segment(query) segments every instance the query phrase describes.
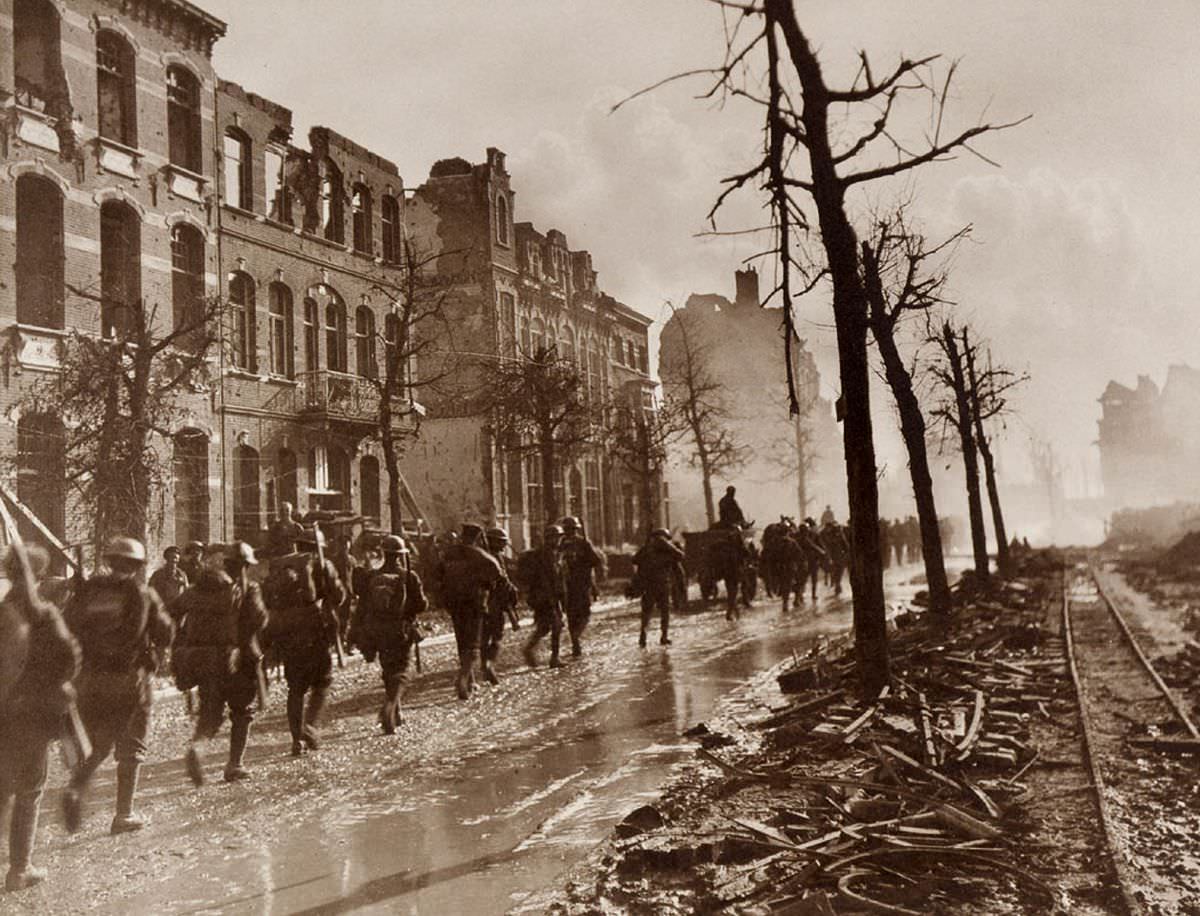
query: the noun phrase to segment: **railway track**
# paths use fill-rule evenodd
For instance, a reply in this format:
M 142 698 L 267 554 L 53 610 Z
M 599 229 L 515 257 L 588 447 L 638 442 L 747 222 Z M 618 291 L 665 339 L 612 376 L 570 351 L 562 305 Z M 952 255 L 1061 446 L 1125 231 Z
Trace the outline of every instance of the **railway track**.
M 1139 644 L 1117 602 L 1111 596 L 1091 563 L 1064 572 L 1062 614 L 1066 656 L 1078 698 L 1086 763 L 1105 840 L 1122 893 L 1120 901 L 1112 901 L 1131 914 L 1191 912 L 1197 901 L 1180 898 L 1170 860 L 1154 858 L 1159 819 L 1152 815 L 1170 800 L 1170 785 L 1195 774 L 1193 766 L 1156 749 L 1166 746 L 1185 747 L 1200 739 L 1200 733 L 1181 702 L 1162 679 Z

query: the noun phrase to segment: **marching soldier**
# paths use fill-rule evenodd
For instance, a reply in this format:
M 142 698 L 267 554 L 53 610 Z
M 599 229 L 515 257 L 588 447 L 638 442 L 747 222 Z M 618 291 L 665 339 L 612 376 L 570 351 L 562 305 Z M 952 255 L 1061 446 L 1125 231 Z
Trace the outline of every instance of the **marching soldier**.
M 190 584 L 188 577 L 179 566 L 180 552 L 178 548 L 172 545 L 167 547 L 163 553 L 163 564 L 151 576 L 149 582 L 150 587 L 156 592 L 163 604 L 169 610 L 174 602 Z
M 850 548 L 845 528 L 834 520 L 823 526 L 820 531 L 820 538 L 821 544 L 827 555 L 829 580 L 834 590 L 834 595 L 840 595 L 842 591 L 842 578 L 849 558 Z
M 204 544 L 198 541 L 192 541 L 184 546 L 180 562 L 180 568 L 190 583 L 195 581 L 200 574 L 203 564 L 203 559 Z
M 542 547 L 522 553 L 518 566 L 518 577 L 526 589 L 528 602 L 534 615 L 534 630 L 523 649 L 524 659 L 530 667 L 537 667 L 535 650 L 540 640 L 549 632 L 551 639 L 551 653 L 549 664 L 551 668 L 562 667 L 559 655 L 564 608 L 566 600 L 566 571 L 561 549 L 563 530 L 559 525 L 550 525 L 545 529 Z
M 660 645 L 670 645 L 669 631 L 672 590 L 676 567 L 684 559 L 684 553 L 670 541 L 670 532 L 662 527 L 652 531 L 646 544 L 638 550 L 632 559 L 642 588 L 641 603 L 641 623 L 639 646 L 645 649 L 647 642 L 647 632 L 654 610 L 658 609 L 660 620 Z
M 345 598 L 344 588 L 332 564 L 304 551 L 317 548 L 316 537 L 297 540 L 295 552 L 272 559 L 270 573 L 264 584 L 264 595 L 269 613 L 268 636 L 278 647 L 288 688 L 287 713 L 292 740 L 291 756 L 301 756 L 306 751 L 319 749 L 320 741 L 315 726 L 332 682 L 331 644 L 337 640 L 339 622 L 335 612 Z
M 567 516 L 561 522 L 563 537 L 561 550 L 566 569 L 567 588 L 565 605 L 568 629 L 572 644 L 572 656 L 577 657 L 582 655 L 581 637 L 590 619 L 592 601 L 595 588 L 595 576 L 597 571 L 603 574 L 605 559 L 585 535 L 579 519 L 573 516 Z
M 460 699 L 468 699 L 475 686 L 474 668 L 481 659 L 482 634 L 490 593 L 505 579 L 502 569 L 496 558 L 482 548 L 483 528 L 474 524 L 463 524 L 458 542 L 445 547 L 435 573 L 438 593 L 452 617 L 459 658 L 459 672 L 456 682 L 456 690 Z
M 498 684 L 498 677 L 493 666 L 498 656 L 506 620 L 510 622 L 515 631 L 519 626 L 516 610 L 518 591 L 508 575 L 504 554 L 509 544 L 509 534 L 501 527 L 491 527 L 486 533 L 487 550 L 495 557 L 501 568 L 502 578 L 489 593 L 487 613 L 483 630 L 482 658 L 483 674 L 486 680 L 493 685 Z
M 46 567 L 46 555 L 32 548 L 23 559 L 15 547 L 5 557 L 5 572 L 13 586 L 0 604 L 0 740 L 0 807 L 13 797 L 9 835 L 9 866 L 5 882 L 6 891 L 19 891 L 45 880 L 46 871 L 31 864 L 47 769 L 49 744 L 57 737 L 57 727 L 75 694 L 70 682 L 79 670 L 80 649 L 54 606 L 38 598 L 34 582 L 38 571 L 29 566 Z
M 243 761 L 253 715 L 253 700 L 265 692 L 259 638 L 269 620 L 259 585 L 248 577 L 248 567 L 258 563 L 251 546 L 239 540 L 226 549 L 221 545 L 209 545 L 204 554 L 205 565 L 197 581 L 177 600 L 175 617 L 182 622 L 173 651 L 176 680 L 199 685 L 199 716 L 185 758 L 188 775 L 198 787 L 204 779 L 198 744 L 217 735 L 228 706 L 231 723 L 229 757 L 223 773 L 226 783 L 249 777 Z
M 368 663 L 378 657 L 386 697 L 379 716 L 384 734 L 394 734 L 401 720 L 400 707 L 404 689 L 409 679 L 409 667 L 413 648 L 421 639 L 416 618 L 428 608 L 420 577 L 401 563 L 401 557 L 407 561 L 409 551 L 403 540 L 395 535 L 388 535 L 382 540 L 383 566 L 370 572 L 361 591 L 352 627 L 352 636 Z
M 68 831 L 75 832 L 81 824 L 83 798 L 95 770 L 113 752 L 117 762 L 117 806 L 110 833 L 118 834 L 142 829 L 144 821 L 132 811 L 140 766 L 145 756 L 152 700 L 151 674 L 157 669 L 159 655 L 170 645 L 174 627 L 155 592 L 140 582 L 146 563 L 145 548 L 139 540 L 118 536 L 109 543 L 103 556 L 109 572 L 81 582 L 64 611 L 64 619 L 82 647 L 82 669 L 77 682 L 80 715 L 92 743 L 92 753 L 76 769 L 63 796 L 64 817 Z

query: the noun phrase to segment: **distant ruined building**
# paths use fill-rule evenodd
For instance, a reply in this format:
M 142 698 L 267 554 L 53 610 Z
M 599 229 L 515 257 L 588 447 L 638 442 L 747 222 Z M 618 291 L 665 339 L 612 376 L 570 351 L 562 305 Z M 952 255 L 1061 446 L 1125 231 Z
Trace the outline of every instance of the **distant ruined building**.
M 792 350 L 801 403 L 808 407 L 797 436 L 797 422 L 788 414 L 780 309 L 762 307 L 756 270 L 735 271 L 735 300 L 716 294 L 693 294 L 665 325 L 660 339 L 659 370 L 677 356 L 681 346 L 681 321 L 700 335 L 697 342 L 709 350 L 708 367 L 725 388 L 727 405 L 737 440 L 749 450 L 745 467 L 713 482 L 715 498 L 720 496 L 728 484 L 737 485 L 739 502 L 748 516 L 762 526 L 782 515 L 818 515 L 830 503 L 840 518 L 845 519 L 845 488 L 841 441 L 830 400 L 820 397 L 820 376 L 813 356 L 801 338 Z M 673 521 L 691 529 L 704 527 L 705 513 L 700 473 L 686 462 L 687 443 L 677 446 L 677 456 L 668 473 Z M 807 467 L 801 477 L 796 476 L 801 454 Z M 801 508 L 801 491 L 807 506 Z
M 1200 371 L 1183 364 L 1169 366 L 1165 384 L 1161 390 L 1148 376 L 1140 375 L 1134 389 L 1111 380 L 1099 400 L 1102 409 L 1098 441 L 1105 500 L 1110 508 L 1147 506 L 1200 497 L 1200 481 L 1195 470 L 1200 464 Z

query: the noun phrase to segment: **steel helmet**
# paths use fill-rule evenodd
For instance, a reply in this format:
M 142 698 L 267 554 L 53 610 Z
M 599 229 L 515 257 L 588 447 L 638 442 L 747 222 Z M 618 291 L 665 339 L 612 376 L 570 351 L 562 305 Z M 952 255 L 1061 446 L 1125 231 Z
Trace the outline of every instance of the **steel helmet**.
M 382 540 L 380 546 L 383 553 L 388 554 L 403 554 L 409 552 L 402 538 L 396 535 L 387 535 Z
M 490 547 L 495 550 L 501 550 L 510 543 L 510 538 L 507 532 L 504 528 L 498 526 L 494 526 L 487 529 L 486 534 L 486 539 Z
M 650 533 L 652 537 L 659 537 L 668 540 L 670 539 L 670 533 L 668 529 L 660 527 L 653 529 Z
M 238 540 L 229 545 L 227 556 L 230 560 L 249 566 L 258 564 L 253 547 L 244 541 Z
M 569 532 L 577 530 L 581 527 L 580 520 L 574 516 L 566 516 L 561 520 L 560 525 L 564 532 Z
M 126 559 L 142 563 L 146 563 L 146 553 L 144 545 L 136 539 L 127 537 L 114 537 L 108 542 L 104 554 L 104 558 L 115 559 Z
M 560 525 L 554 524 L 550 524 L 544 530 L 544 534 L 547 536 L 554 536 L 561 537 L 564 533 L 563 529 Z
M 475 543 L 479 537 L 483 536 L 483 529 L 480 525 L 471 523 L 465 523 L 461 526 L 460 537 L 461 543 L 471 544 Z

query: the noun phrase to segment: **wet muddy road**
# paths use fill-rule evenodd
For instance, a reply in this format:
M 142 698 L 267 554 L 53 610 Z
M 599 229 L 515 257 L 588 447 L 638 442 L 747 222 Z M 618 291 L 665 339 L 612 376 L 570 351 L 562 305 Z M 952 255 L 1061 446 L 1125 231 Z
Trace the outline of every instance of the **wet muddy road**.
M 653 797 L 675 763 L 692 753 L 693 745 L 680 735 L 715 711 L 761 702 L 738 688 L 820 632 L 841 632 L 849 623 L 849 602 L 824 597 L 782 616 L 777 601 L 761 600 L 737 622 L 727 622 L 718 606 L 676 620 L 670 647 L 637 648 L 637 610 L 629 603 L 593 617 L 583 656 L 559 670 L 525 668 L 518 655 L 526 630 L 507 633 L 499 687 L 484 686 L 466 703 L 453 699 L 450 675 L 452 642 L 424 643 L 425 671 L 406 696 L 406 721 L 395 738 L 380 735 L 376 719 L 379 697 L 377 669 L 353 663 L 336 680 L 321 751 L 299 760 L 290 759 L 280 688 L 250 739 L 254 780 L 232 786 L 219 782 L 220 738 L 207 759 L 213 780 L 197 791 L 187 783 L 179 760 L 188 727 L 180 704 L 160 704 L 154 738 L 162 759 L 147 766 L 139 806 L 153 821 L 141 834 L 109 838 L 112 768 L 105 769 L 83 833 L 69 838 L 53 823 L 40 839 L 41 859 L 53 869 L 49 887 L 0 898 L 0 910 L 132 912 L 175 913 L 504 913 L 580 858 L 631 809 Z M 889 598 L 897 602 L 911 594 L 915 566 L 888 571 Z M 57 794 L 49 794 L 46 819 L 56 820 Z

